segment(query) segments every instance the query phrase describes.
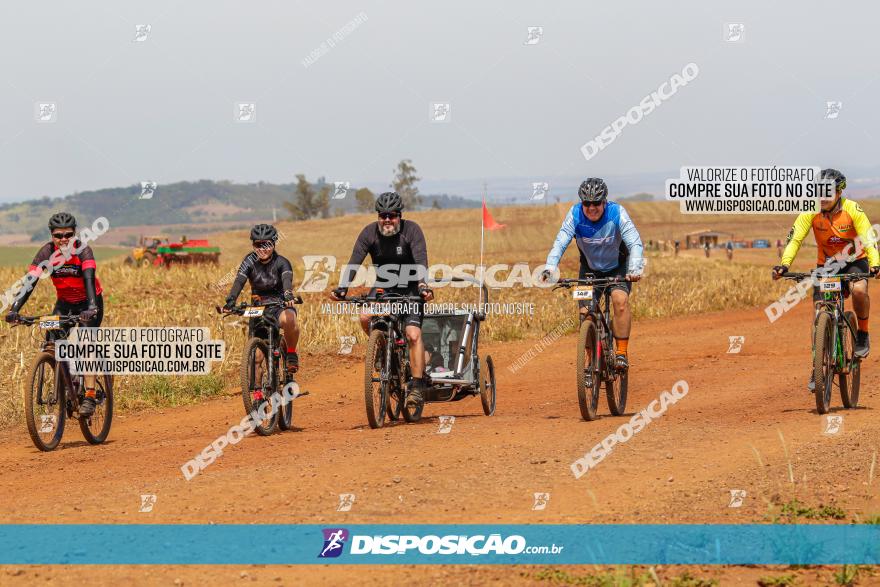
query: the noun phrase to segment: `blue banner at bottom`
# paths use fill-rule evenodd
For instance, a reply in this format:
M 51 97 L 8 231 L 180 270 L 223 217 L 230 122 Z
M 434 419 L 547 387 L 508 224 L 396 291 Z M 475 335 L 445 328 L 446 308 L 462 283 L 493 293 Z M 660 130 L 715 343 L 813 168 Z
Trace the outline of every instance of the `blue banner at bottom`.
M 0 525 L 0 564 L 475 564 L 694 564 L 764 564 L 783 565 L 880 564 L 880 527 L 867 525 L 343 525 L 109 525 Z

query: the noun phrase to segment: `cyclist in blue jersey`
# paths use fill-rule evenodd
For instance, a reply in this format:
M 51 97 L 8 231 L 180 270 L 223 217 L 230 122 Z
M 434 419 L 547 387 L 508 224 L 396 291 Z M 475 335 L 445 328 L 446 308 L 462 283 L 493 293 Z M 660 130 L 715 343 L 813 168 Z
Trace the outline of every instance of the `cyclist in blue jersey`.
M 613 310 L 613 321 L 612 328 L 615 339 L 616 364 L 619 369 L 628 369 L 627 349 L 631 328 L 631 313 L 628 300 L 632 282 L 640 279 L 644 267 L 643 246 L 639 233 L 624 207 L 614 202 L 607 201 L 608 187 L 601 178 L 588 178 L 581 184 L 578 192 L 580 203 L 573 205 L 566 216 L 546 261 L 547 269 L 541 274 L 544 281 L 550 280 L 570 242 L 574 239 L 577 243 L 580 255 L 579 279 L 591 274 L 597 277 L 625 276 L 628 281 L 607 286 L 610 291 Z M 587 314 L 589 301 L 581 300 L 579 304 L 580 320 L 584 320 Z M 596 288 L 596 296 L 603 296 L 605 287 Z

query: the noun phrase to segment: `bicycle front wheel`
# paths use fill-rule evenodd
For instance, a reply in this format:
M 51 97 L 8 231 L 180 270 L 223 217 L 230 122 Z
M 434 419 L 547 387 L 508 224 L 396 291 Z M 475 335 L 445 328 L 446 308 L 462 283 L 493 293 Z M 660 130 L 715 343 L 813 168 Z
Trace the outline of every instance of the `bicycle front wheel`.
M 846 367 L 846 373 L 839 374 L 839 383 L 841 399 L 844 407 L 849 409 L 856 408 L 858 404 L 860 387 L 860 359 L 854 356 L 855 334 L 857 323 L 855 313 L 848 310 L 845 314 L 847 322 L 851 325 L 851 329 L 844 326 L 841 330 L 841 336 L 843 343 L 843 357 Z
M 269 355 L 268 346 L 264 340 L 255 337 L 249 339 L 245 345 L 240 371 L 240 377 L 242 392 L 242 398 L 246 414 L 255 414 L 254 418 L 255 430 L 259 435 L 266 436 L 272 434 L 276 426 L 279 406 L 272 406 L 270 402 L 270 394 L 272 387 L 269 377 Z
M 597 419 L 597 412 L 600 387 L 599 362 L 601 358 L 601 353 L 598 342 L 598 331 L 592 320 L 588 319 L 581 323 L 578 346 L 577 365 L 577 376 L 578 396 L 580 411 L 583 419 L 589 421 Z
M 814 341 L 814 351 L 813 362 L 815 389 L 814 391 L 817 411 L 821 414 L 825 414 L 829 412 L 831 394 L 834 381 L 835 369 L 834 359 L 835 355 L 835 338 L 832 326 L 832 316 L 824 311 L 819 313 L 815 324 Z
M 367 417 L 370 427 L 374 429 L 383 427 L 387 405 L 387 397 L 390 385 L 390 366 L 387 359 L 388 355 L 387 348 L 388 339 L 385 333 L 377 328 L 370 333 L 365 357 L 364 378 L 364 394 Z
M 27 425 L 29 434 L 35 446 L 42 451 L 50 451 L 56 448 L 62 438 L 65 421 L 65 396 L 63 387 L 59 383 L 60 377 L 56 377 L 56 363 L 53 353 L 44 352 L 37 355 L 32 368 L 26 392 L 25 408 Z
M 276 379 L 284 382 L 283 386 L 275 386 L 276 391 L 281 391 L 282 399 L 279 411 L 278 428 L 283 431 L 288 431 L 293 429 L 293 405 L 294 399 L 284 402 L 284 395 L 283 391 L 287 384 L 294 381 L 293 376 L 287 374 L 285 362 L 279 357 L 276 363 Z
M 628 389 L 628 369 L 617 373 L 615 377 L 606 381 L 605 387 L 607 400 L 611 414 L 615 416 L 620 416 L 624 414 L 626 405 Z
M 408 366 L 403 366 L 399 363 L 404 362 L 400 353 L 391 355 L 397 370 L 397 377 L 389 378 L 389 384 L 388 391 L 386 395 L 386 413 L 390 421 L 396 421 L 400 420 L 405 401 L 407 380 L 408 382 L 410 375 Z

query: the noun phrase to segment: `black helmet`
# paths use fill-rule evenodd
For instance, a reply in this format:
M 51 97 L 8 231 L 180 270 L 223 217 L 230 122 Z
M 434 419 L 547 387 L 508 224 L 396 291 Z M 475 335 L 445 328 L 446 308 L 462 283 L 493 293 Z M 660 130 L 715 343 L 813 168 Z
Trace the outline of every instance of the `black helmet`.
M 276 242 L 278 238 L 277 230 L 272 225 L 266 224 L 258 224 L 251 229 L 250 238 L 253 241 L 269 241 Z
M 376 200 L 375 206 L 375 210 L 380 213 L 387 212 L 394 212 L 401 213 L 404 207 L 403 201 L 400 195 L 395 192 L 386 192 L 379 195 Z
M 839 171 L 835 169 L 830 168 L 821 170 L 821 178 L 824 180 L 834 180 L 836 191 L 843 191 L 846 187 L 846 177 Z
M 57 228 L 74 228 L 77 226 L 75 217 L 71 214 L 66 212 L 60 212 L 51 216 L 48 223 L 48 227 L 51 231 Z
M 608 188 L 604 181 L 600 178 L 588 178 L 579 186 L 578 194 L 582 202 L 600 202 L 606 200 L 608 193 Z

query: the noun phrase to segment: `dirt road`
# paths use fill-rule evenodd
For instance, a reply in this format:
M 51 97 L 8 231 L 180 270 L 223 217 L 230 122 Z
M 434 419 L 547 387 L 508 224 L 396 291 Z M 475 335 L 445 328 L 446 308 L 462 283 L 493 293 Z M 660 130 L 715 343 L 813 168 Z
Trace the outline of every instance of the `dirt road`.
M 771 497 L 785 503 L 794 497 L 809 505 L 837 503 L 850 518 L 880 512 L 873 462 L 880 437 L 876 419 L 878 373 L 873 356 L 863 364 L 861 409 L 844 411 L 834 397 L 835 415 L 845 415 L 839 433 L 823 435 L 825 417 L 818 415 L 806 388 L 809 360 L 809 304 L 802 304 L 771 325 L 761 309 L 637 323 L 632 336 L 629 415 L 642 408 L 679 380 L 687 381 L 690 393 L 583 477 L 575 480 L 569 466 L 627 419 L 610 417 L 603 396 L 598 422 L 581 421 L 575 392 L 575 336 L 562 337 L 513 375 L 508 369 L 535 341 L 483 345 L 495 360 L 498 382 L 497 413 L 492 418 L 483 416 L 478 398 L 427 407 L 421 423 L 393 425 L 377 431 L 367 428 L 362 396 L 362 353 L 331 358 L 336 366 L 320 372 L 316 365 L 332 361 L 306 356 L 301 382 L 310 395 L 296 400 L 297 431 L 245 439 L 191 481 L 185 481 L 179 467 L 243 417 L 238 394 L 193 407 L 119 416 L 106 446 L 85 446 L 75 426 L 69 427 L 60 450 L 41 454 L 32 447 L 23 426 L 0 434 L 0 518 L 6 523 L 333 523 L 738 523 L 767 521 Z M 194 583 L 257 580 L 274 584 L 364 582 L 383 584 L 411 581 L 471 583 L 508 582 L 533 576 L 534 568 L 373 568 L 368 574 L 363 567 L 205 567 L 68 569 L 33 567 L 6 570 L 7 578 L 77 583 L 102 579 L 113 582 Z M 726 577 L 722 584 L 754 584 L 756 569 L 705 569 L 707 575 Z M 450 434 L 437 434 L 440 414 L 457 416 Z M 350 512 L 336 512 L 341 492 L 357 495 Z M 139 513 L 140 494 L 156 494 L 153 512 Z M 534 492 L 551 493 L 545 510 L 533 511 Z M 746 337 L 740 353 L 728 354 L 728 336 Z M 741 507 L 729 507 L 732 488 L 747 491 Z

